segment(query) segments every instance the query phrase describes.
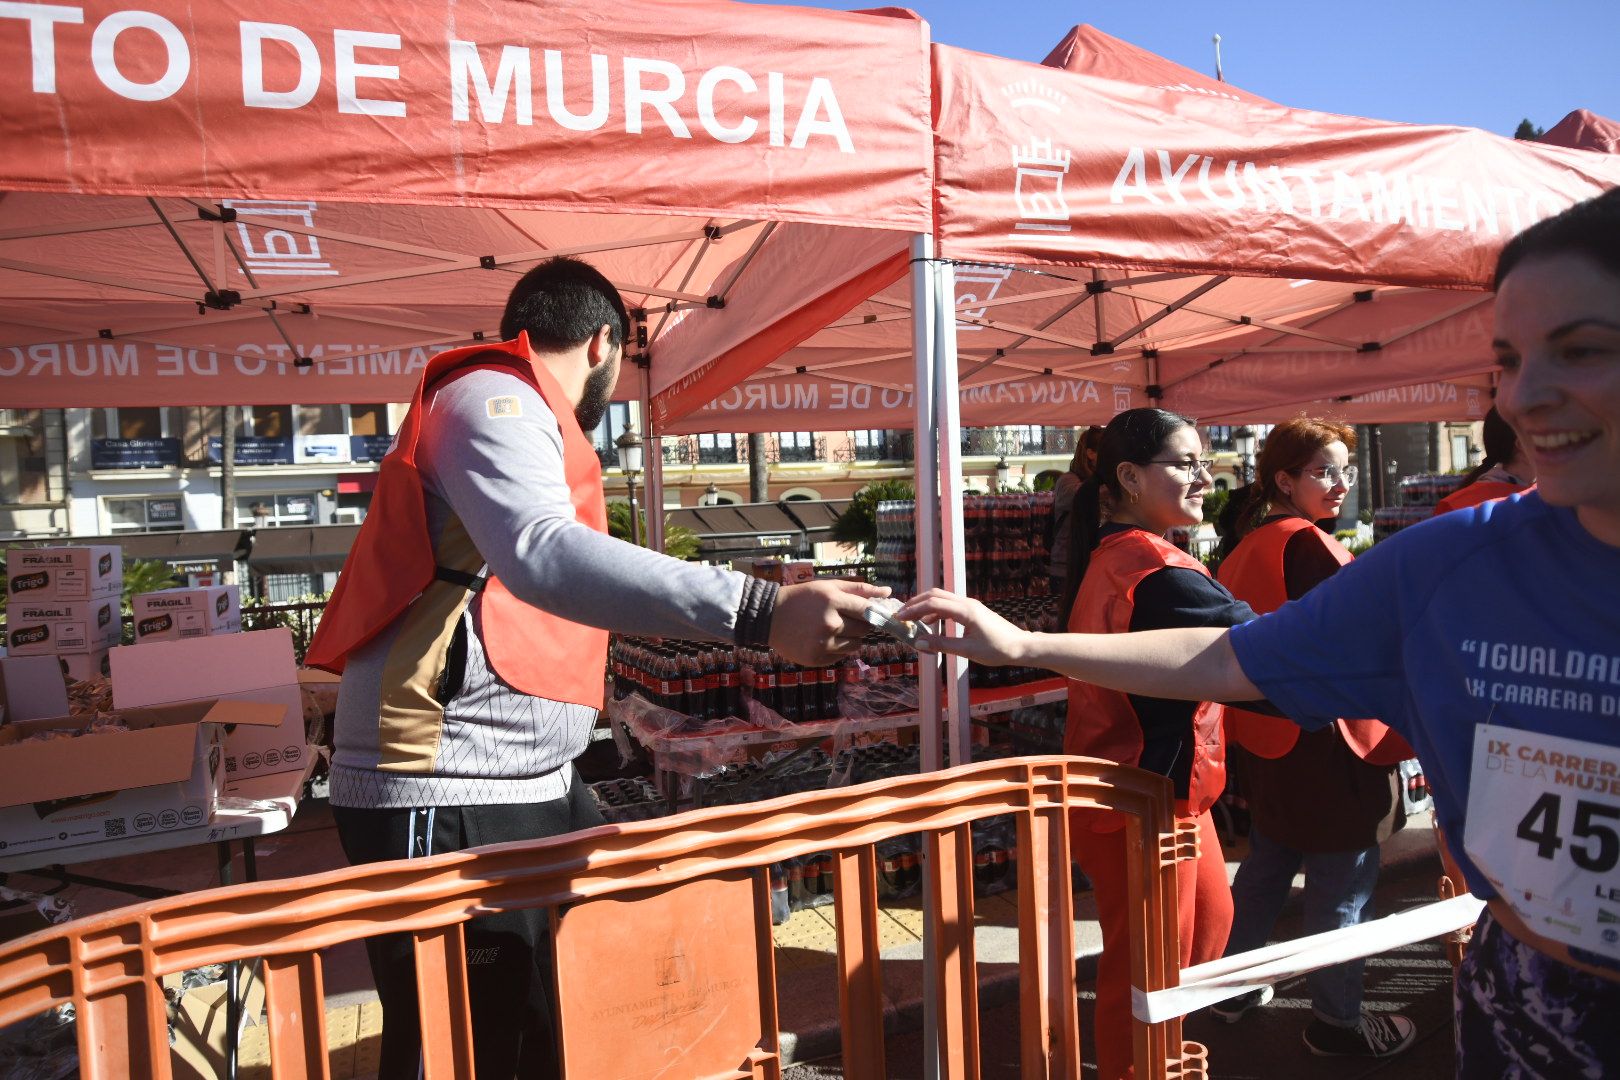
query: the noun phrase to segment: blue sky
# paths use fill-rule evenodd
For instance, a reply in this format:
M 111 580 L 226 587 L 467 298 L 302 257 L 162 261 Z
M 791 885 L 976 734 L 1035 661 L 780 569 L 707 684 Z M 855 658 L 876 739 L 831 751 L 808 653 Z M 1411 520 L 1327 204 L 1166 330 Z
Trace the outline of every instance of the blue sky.
M 931 23 L 935 41 L 1038 63 L 1074 23 L 1084 22 L 1185 65 L 1213 75 L 1212 34 L 1220 33 L 1226 80 L 1282 104 L 1396 121 L 1468 125 L 1510 135 L 1522 117 L 1548 128 L 1576 107 L 1620 119 L 1620 0 L 1360 0 L 1354 3 L 1276 2 L 1195 3 L 1188 0 L 1117 0 L 1104 4 L 1028 0 L 909 0 L 909 5 Z M 796 0 L 799 5 L 843 9 L 872 5 Z

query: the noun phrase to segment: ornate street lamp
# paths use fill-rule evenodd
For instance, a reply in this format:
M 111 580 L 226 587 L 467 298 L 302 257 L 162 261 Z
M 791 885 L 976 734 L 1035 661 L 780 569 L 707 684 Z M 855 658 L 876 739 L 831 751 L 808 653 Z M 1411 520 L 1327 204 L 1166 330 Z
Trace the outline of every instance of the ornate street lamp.
M 1251 427 L 1244 425 L 1235 429 L 1232 434 L 1234 447 L 1240 457 L 1243 483 L 1248 484 L 1252 479 L 1252 470 L 1257 439 L 1255 432 Z
M 635 476 L 642 469 L 643 444 L 633 426 L 627 426 L 626 430 L 615 440 L 615 444 L 621 470 L 625 476 L 629 501 L 631 537 L 633 543 L 640 547 L 639 515 L 635 493 Z

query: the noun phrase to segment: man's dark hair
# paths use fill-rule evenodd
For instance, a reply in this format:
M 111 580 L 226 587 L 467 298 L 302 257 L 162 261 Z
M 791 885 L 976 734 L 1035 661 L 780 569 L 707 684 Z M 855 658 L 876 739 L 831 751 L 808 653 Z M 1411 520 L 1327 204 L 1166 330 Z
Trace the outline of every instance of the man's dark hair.
M 531 347 L 540 352 L 553 352 L 576 347 L 591 339 L 604 324 L 610 327 L 610 343 L 621 347 L 629 334 L 629 314 L 617 290 L 600 272 L 586 262 L 568 257 L 557 257 L 542 262 L 523 275 L 511 291 L 499 326 L 502 340 L 512 340 L 526 330 Z

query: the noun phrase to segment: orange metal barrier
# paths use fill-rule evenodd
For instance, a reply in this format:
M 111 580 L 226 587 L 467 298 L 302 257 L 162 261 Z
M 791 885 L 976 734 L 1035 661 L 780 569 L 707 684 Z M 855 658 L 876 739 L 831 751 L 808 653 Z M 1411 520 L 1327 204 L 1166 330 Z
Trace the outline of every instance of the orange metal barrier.
M 885 1075 L 875 842 L 910 833 L 925 834 L 941 1076 L 961 1080 L 979 1076 L 970 821 L 1010 813 L 1017 821 L 1022 1070 L 1028 1079 L 1081 1076 L 1068 847 L 1068 810 L 1105 807 L 1128 814 L 1132 983 L 1149 991 L 1177 985 L 1176 860 L 1194 856 L 1195 835 L 1175 830 L 1169 781 L 1131 768 L 1086 759 L 1049 757 L 1004 760 L 836 790 L 587 831 L 567 836 L 221 889 L 143 904 L 68 923 L 0 947 L 0 1027 L 71 1001 L 77 1008 L 81 1075 L 88 1079 L 171 1076 L 162 976 L 231 959 L 263 958 L 272 1075 L 278 1079 L 327 1076 L 320 949 L 388 931 L 414 937 L 425 1071 L 429 1079 L 474 1075 L 462 924 L 494 910 L 551 907 L 558 957 L 560 1038 L 567 1075 L 578 1080 L 663 1074 L 679 1059 L 681 1077 L 772 1079 L 781 1075 L 767 866 L 792 857 L 834 851 L 837 955 L 845 1076 L 876 1079 Z M 1181 1020 L 1135 1025 L 1135 1074 L 1143 1080 L 1202 1077 L 1205 1048 L 1182 1040 Z

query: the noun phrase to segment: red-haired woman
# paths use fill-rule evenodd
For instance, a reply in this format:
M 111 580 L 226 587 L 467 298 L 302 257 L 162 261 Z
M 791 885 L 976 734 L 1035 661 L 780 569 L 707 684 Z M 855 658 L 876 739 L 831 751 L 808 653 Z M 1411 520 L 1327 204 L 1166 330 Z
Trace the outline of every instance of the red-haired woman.
M 1302 864 L 1305 870 L 1304 931 L 1308 935 L 1357 924 L 1364 919 L 1379 874 L 1379 844 L 1405 823 L 1396 765 L 1413 751 L 1378 720 L 1342 720 L 1310 733 L 1289 720 L 1232 709 L 1227 714 L 1228 738 L 1247 752 L 1242 767 L 1252 820 L 1249 851 L 1233 883 L 1234 921 L 1227 954 L 1250 951 L 1266 943 Z M 1219 580 L 1262 615 L 1303 596 L 1352 560 L 1348 551 L 1314 523 L 1335 518 L 1356 476 L 1348 457 L 1356 442 L 1352 427 L 1301 417 L 1273 428 L 1262 448 L 1241 541 L 1220 567 Z M 1312 972 L 1308 978 L 1314 1016 L 1302 1035 L 1307 1048 L 1319 1056 L 1387 1057 L 1410 1047 L 1416 1032 L 1410 1019 L 1397 1014 L 1365 1014 L 1362 1009 L 1362 962 L 1358 960 Z M 1214 1015 L 1230 1023 L 1272 996 L 1269 986 L 1212 1007 Z

